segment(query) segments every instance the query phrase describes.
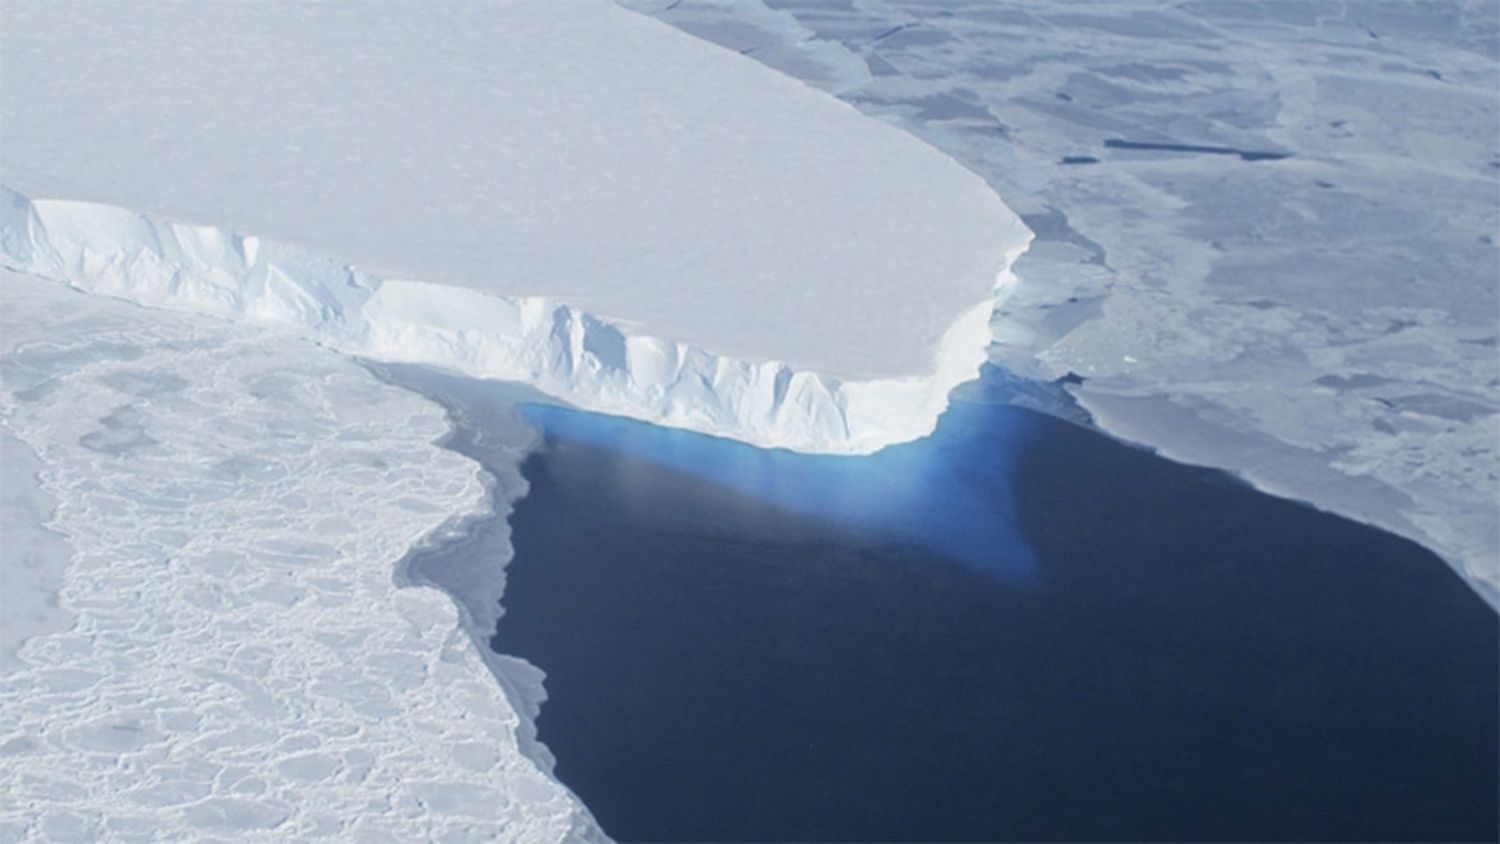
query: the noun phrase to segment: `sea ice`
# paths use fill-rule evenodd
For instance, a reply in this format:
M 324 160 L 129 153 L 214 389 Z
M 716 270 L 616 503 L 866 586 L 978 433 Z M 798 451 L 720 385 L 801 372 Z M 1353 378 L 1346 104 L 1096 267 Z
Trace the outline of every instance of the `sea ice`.
M 353 362 L 292 337 L 201 317 L 157 312 L 0 270 L 0 419 L 11 437 L 39 455 L 45 507 L 12 477 L 33 467 L 7 465 L 6 490 L 24 495 L 27 511 L 5 508 L 7 540 L 55 507 L 50 523 L 71 556 L 56 599 L 74 623 L 34 629 L 0 671 L 0 840 L 190 839 L 287 840 L 321 836 L 353 840 L 598 840 L 604 836 L 575 797 L 549 776 L 550 761 L 532 741 L 530 719 L 490 672 L 501 664 L 460 628 L 460 612 L 446 596 L 392 575 L 411 546 L 452 517 L 482 512 L 489 497 L 478 465 L 433 443 L 449 429 L 440 407 L 383 383 Z M 0 558 L 10 583 L 12 558 Z
M 0 601 L 0 674 L 18 666 L 16 654 L 23 641 L 39 634 L 67 629 L 72 623 L 71 615 L 56 605 L 56 598 L 71 551 L 64 537 L 45 527 L 55 504 L 41 487 L 37 475 L 43 466 L 28 446 L 13 436 L 0 432 Z M 0 305 L 6 297 L 0 293 Z

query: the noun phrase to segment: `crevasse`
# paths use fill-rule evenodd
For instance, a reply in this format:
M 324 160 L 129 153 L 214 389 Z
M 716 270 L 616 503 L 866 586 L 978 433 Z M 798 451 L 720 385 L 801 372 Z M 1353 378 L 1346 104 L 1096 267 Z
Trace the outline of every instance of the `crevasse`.
M 812 453 L 861 454 L 930 434 L 954 387 L 976 376 L 989 342 L 989 316 L 1014 282 L 1011 266 L 1029 244 L 1029 237 L 1007 252 L 991 298 L 974 303 L 944 334 L 927 375 L 859 380 L 794 368 L 782 362 L 739 360 L 668 339 L 637 335 L 620 322 L 542 297 L 503 297 L 436 283 L 381 278 L 301 249 L 220 228 L 168 221 L 113 206 L 81 201 L 34 200 L 0 185 L 0 262 L 12 269 L 62 281 L 83 290 L 147 305 L 280 326 L 337 351 L 383 361 L 430 364 L 481 378 L 523 382 L 552 397 L 585 409 L 772 447 Z

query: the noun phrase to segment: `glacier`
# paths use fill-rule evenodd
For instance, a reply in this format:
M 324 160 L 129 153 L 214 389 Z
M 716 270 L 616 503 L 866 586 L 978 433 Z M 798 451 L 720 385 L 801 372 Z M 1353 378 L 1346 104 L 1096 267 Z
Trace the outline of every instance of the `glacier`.
M 384 360 L 436 364 L 481 377 L 523 380 L 580 407 L 803 452 L 863 453 L 929 433 L 953 386 L 976 375 L 990 340 L 986 324 L 1032 234 L 981 178 L 907 133 L 871 120 L 822 91 L 603 0 L 510 1 L 479 6 L 390 3 L 375 16 L 324 3 L 291 7 L 275 16 L 238 4 L 205 4 L 188 17 L 173 4 L 129 3 L 79 9 L 50 3 L 7 3 L 0 181 L 9 187 L 0 234 L 3 264 L 137 302 L 283 325 L 334 349 Z

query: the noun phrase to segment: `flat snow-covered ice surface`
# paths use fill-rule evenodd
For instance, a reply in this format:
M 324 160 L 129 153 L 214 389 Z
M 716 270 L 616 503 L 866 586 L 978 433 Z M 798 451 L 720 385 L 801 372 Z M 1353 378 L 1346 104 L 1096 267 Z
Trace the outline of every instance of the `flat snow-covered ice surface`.
M 3 9 L 0 180 L 38 204 L 30 219 L 12 198 L 2 253 L 11 266 L 144 301 L 286 321 L 326 344 L 385 359 L 437 363 L 479 375 L 521 379 L 589 408 L 805 450 L 862 451 L 928 433 L 952 386 L 976 375 L 988 338 L 984 322 L 1030 234 L 982 179 L 922 142 L 788 76 L 602 0 L 349 4 L 18 3 Z M 360 268 L 356 291 L 308 254 Z M 202 289 L 204 279 L 257 290 L 253 297 Z M 162 234 L 171 220 L 199 225 L 185 238 Z M 266 254 L 266 243 L 297 246 L 299 255 Z M 127 214 L 76 204 L 83 200 L 129 209 Z M 538 297 L 525 313 L 514 297 Z
M 478 464 L 433 444 L 448 429 L 440 407 L 377 380 L 354 362 L 285 335 L 196 316 L 168 314 L 70 290 L 58 283 L 0 271 L 0 432 L 40 458 L 4 465 L 6 541 L 28 511 L 65 541 L 72 565 L 26 568 L 41 593 L 61 574 L 62 622 L 43 626 L 0 666 L 0 840 L 92 841 L 97 840 L 586 840 L 602 837 L 587 811 L 545 771 L 550 763 L 494 676 L 448 597 L 433 589 L 399 586 L 396 568 L 412 544 L 454 515 L 483 512 L 488 500 Z M 31 472 L 46 499 L 31 492 Z
M 1494 604 L 1500 582 L 1500 416 L 1500 203 L 1500 4 L 1490 0 L 1419 3 L 1354 0 L 1114 2 L 1073 5 L 1004 0 L 779 0 L 730 2 L 629 0 L 627 4 L 792 73 L 931 142 L 990 180 L 1038 237 L 1017 268 L 1019 282 L 996 316 L 994 360 L 1018 375 L 1045 380 L 1079 376 L 1069 389 L 1102 428 L 1181 460 L 1231 469 L 1259 486 L 1408 536 L 1441 553 Z M 1129 149 L 1142 143 L 1200 149 Z
M 18 651 L 24 641 L 39 634 L 66 629 L 72 625 L 71 615 L 57 604 L 57 598 L 72 551 L 64 537 L 46 526 L 57 504 L 41 487 L 38 476 L 43 466 L 27 444 L 6 433 L 0 422 L 0 674 L 19 666 Z

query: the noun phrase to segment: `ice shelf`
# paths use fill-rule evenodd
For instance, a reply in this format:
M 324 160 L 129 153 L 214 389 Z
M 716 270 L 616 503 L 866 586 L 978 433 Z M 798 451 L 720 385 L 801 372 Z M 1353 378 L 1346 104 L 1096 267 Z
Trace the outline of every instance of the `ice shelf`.
M 0 226 L 5 264 L 139 302 L 281 323 L 337 349 L 384 359 L 436 363 L 484 377 L 521 379 L 582 407 L 796 450 L 860 453 L 929 433 L 952 387 L 976 374 L 989 339 L 986 322 L 1031 234 L 980 178 L 921 142 L 783 74 L 603 1 L 512 2 L 479 5 L 384 4 L 379 15 L 332 5 L 265 7 L 133 3 L 107 6 L 7 3 L 1 180 L 15 189 Z

